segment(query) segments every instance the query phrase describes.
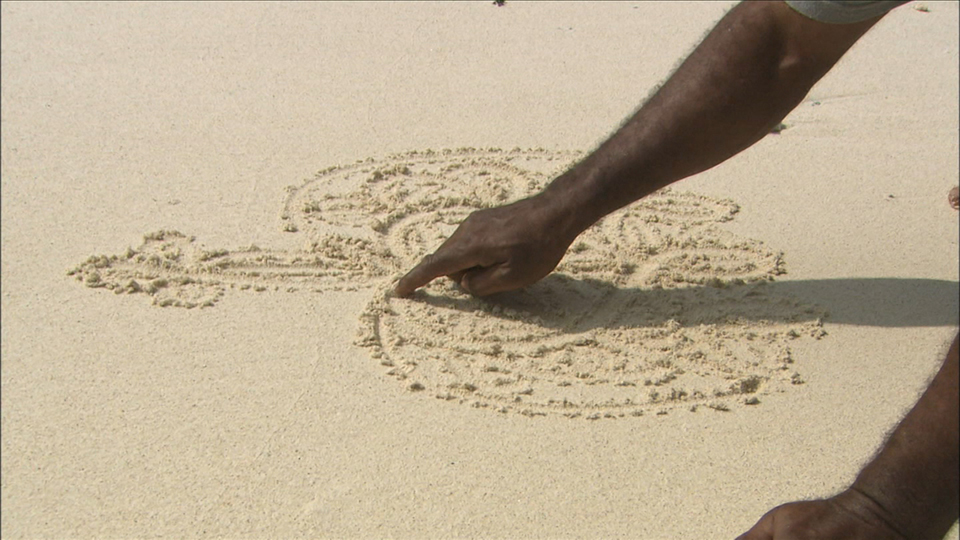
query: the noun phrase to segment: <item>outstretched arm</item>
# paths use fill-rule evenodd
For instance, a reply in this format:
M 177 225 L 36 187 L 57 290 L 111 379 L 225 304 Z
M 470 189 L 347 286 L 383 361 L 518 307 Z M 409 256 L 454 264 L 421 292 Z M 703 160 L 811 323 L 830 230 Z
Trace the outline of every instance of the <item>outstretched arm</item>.
M 791 503 L 771 510 L 749 531 L 738 540 L 863 539 L 909 539 L 914 540 L 941 539 L 957 519 L 960 500 L 960 378 L 958 350 L 960 339 L 959 334 L 952 344 L 940 370 L 920 399 L 891 435 L 880 452 L 860 473 L 849 489 L 829 499 Z
M 752 145 L 765 135 L 803 99 L 809 90 L 878 19 L 843 25 L 822 24 L 799 14 L 782 2 L 747 1 L 733 8 L 666 82 L 618 131 L 579 164 L 557 178 L 540 194 L 506 206 L 479 211 L 468 217 L 448 240 L 399 281 L 395 291 L 402 297 L 440 276 L 450 276 L 475 296 L 521 288 L 542 278 L 554 269 L 574 239 L 603 216 L 671 183 L 713 167 Z

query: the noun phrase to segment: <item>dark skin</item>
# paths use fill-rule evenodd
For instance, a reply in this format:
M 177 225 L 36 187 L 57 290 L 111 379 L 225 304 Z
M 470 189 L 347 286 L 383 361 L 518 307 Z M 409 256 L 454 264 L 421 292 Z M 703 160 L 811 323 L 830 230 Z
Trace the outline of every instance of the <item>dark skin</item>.
M 960 415 L 958 353 L 958 337 L 954 340 L 938 373 L 915 406 L 895 429 L 879 453 L 860 473 L 852 485 L 841 493 L 824 500 L 796 502 L 777 507 L 769 512 L 751 529 L 737 540 L 861 539 L 865 540 L 942 539 L 957 519 L 960 500 L 960 476 L 958 462 L 960 431 Z
M 449 276 L 477 296 L 518 289 L 541 279 L 555 268 L 574 239 L 600 218 L 667 185 L 717 165 L 760 140 L 804 99 L 810 88 L 837 62 L 847 49 L 875 23 L 877 19 L 850 25 L 829 25 L 810 20 L 780 2 L 746 2 L 732 9 L 656 94 L 603 145 L 537 195 L 506 206 L 480 211 L 469 216 L 447 241 L 400 280 L 395 291 L 403 297 L 437 277 Z
M 538 281 L 553 270 L 578 235 L 606 215 L 672 183 L 715 166 L 757 142 L 774 128 L 879 18 L 842 26 L 821 23 L 802 16 L 782 2 L 743 2 L 728 13 L 656 94 L 598 149 L 536 195 L 508 205 L 472 213 L 446 241 L 400 280 L 395 293 L 404 297 L 437 277 L 448 276 L 477 297 L 518 289 Z M 850 487 L 829 499 L 790 503 L 771 510 L 740 539 L 916 539 L 941 538 L 958 518 L 960 471 L 958 364 L 956 339 L 940 370 L 918 402 Z

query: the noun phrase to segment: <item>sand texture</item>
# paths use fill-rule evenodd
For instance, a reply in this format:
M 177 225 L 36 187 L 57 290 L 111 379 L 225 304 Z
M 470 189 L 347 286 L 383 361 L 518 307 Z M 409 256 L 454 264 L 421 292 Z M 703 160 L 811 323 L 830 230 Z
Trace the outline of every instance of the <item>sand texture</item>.
M 155 306 L 211 307 L 227 290 L 313 292 L 378 288 L 362 315 L 358 343 L 410 389 L 478 407 L 536 415 L 551 413 L 587 418 L 640 416 L 651 409 L 661 415 L 676 407 L 728 410 L 733 403 L 758 404 L 760 395 L 804 380 L 793 368 L 789 341 L 803 335 L 822 337 L 822 312 L 793 298 L 769 294 L 764 284 L 785 272 L 782 253 L 773 253 L 757 241 L 738 238 L 716 226 L 733 219 L 739 208 L 730 201 L 665 189 L 607 218 L 579 238 L 554 274 L 524 291 L 492 299 L 475 299 L 442 279 L 421 290 L 413 300 L 392 298 L 393 276 L 412 266 L 449 234 L 472 211 L 535 193 L 571 163 L 572 154 L 535 150 L 459 150 L 414 152 L 325 169 L 303 185 L 291 188 L 280 215 L 286 232 L 304 232 L 308 239 L 302 251 L 284 252 L 252 247 L 238 250 L 206 249 L 178 231 L 161 231 L 145 235 L 143 244 L 120 255 L 94 256 L 68 273 L 90 288 L 150 295 Z
M 846 486 L 926 385 L 958 323 L 958 216 L 946 199 L 958 179 L 958 4 L 951 2 L 908 3 L 882 20 L 770 135 L 738 157 L 611 214 L 578 238 L 552 275 L 521 291 L 476 299 L 442 278 L 401 299 L 391 293 L 396 280 L 448 237 L 469 213 L 531 196 L 601 142 L 687 54 L 732 2 L 478 3 L 263 3 L 259 4 L 83 3 L 2 3 L 2 28 L 2 359 L 0 535 L 6 538 L 732 538 L 778 503 L 831 494 Z

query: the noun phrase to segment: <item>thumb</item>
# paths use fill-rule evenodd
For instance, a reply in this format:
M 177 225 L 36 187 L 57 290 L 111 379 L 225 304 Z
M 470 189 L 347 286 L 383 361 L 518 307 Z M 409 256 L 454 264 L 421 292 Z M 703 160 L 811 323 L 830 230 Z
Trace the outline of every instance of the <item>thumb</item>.
M 455 250 L 445 249 L 446 243 L 436 252 L 425 256 L 418 265 L 401 278 L 395 288 L 395 293 L 401 297 L 409 295 L 416 289 L 425 285 L 439 276 L 455 274 L 474 265 L 473 260 L 469 255 L 465 255 Z
M 474 296 L 486 296 L 492 294 L 512 290 L 520 287 L 511 282 L 510 277 L 510 271 L 508 267 L 499 265 L 488 267 L 477 267 L 463 273 L 459 280 L 461 287 Z

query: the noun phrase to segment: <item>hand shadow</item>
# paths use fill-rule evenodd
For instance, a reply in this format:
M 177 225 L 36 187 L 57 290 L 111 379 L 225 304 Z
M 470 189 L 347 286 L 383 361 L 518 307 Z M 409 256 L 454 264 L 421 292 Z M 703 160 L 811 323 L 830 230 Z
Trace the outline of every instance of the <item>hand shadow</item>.
M 412 298 L 440 308 L 471 312 L 482 310 L 500 318 L 521 319 L 549 328 L 563 329 L 567 332 L 581 332 L 596 328 L 622 328 L 655 327 L 674 321 L 683 326 L 734 324 L 741 322 L 798 323 L 822 318 L 831 323 L 884 327 L 957 326 L 959 283 L 941 280 L 898 278 L 851 278 L 785 281 L 762 281 L 739 284 L 730 283 L 720 287 L 699 285 L 667 289 L 626 287 L 621 288 L 609 282 L 592 279 L 579 279 L 561 274 L 551 274 L 536 284 L 519 291 L 477 298 L 464 294 L 438 295 L 420 291 Z

